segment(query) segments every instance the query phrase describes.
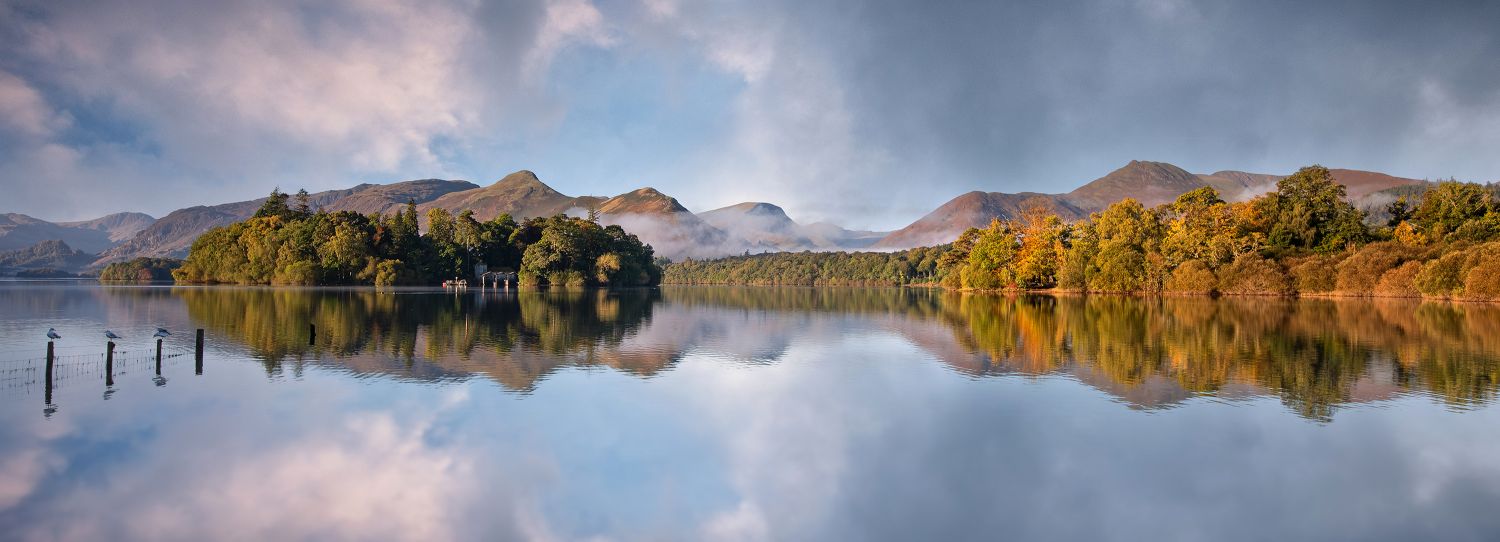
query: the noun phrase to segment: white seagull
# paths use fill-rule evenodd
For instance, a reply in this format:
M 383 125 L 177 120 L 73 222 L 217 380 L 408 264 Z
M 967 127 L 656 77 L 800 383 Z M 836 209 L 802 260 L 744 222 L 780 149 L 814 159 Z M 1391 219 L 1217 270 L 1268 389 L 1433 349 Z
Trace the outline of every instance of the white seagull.
M 170 332 L 166 329 L 162 327 L 157 327 L 155 332 L 153 336 L 156 337 L 166 337 L 170 335 Z
M 56 332 L 55 328 L 49 328 L 46 336 L 50 339 L 60 339 L 61 335 Z
M 110 330 L 105 330 L 104 334 L 107 338 L 112 339 L 120 339 L 122 338 Z

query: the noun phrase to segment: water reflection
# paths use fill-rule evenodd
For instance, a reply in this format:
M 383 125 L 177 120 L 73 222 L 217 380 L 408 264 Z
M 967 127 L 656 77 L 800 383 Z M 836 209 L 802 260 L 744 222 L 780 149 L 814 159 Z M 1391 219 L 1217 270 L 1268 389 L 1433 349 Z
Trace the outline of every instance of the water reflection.
M 654 290 L 576 290 L 479 293 L 475 295 L 435 295 L 430 292 L 377 292 L 370 290 L 186 289 L 179 292 L 193 320 L 204 323 L 211 332 L 243 343 L 272 376 L 282 374 L 289 364 L 298 372 L 304 363 L 334 359 L 336 367 L 359 373 L 380 373 L 425 380 L 485 375 L 514 391 L 530 391 L 549 374 L 562 367 L 600 365 L 643 376 L 651 376 L 676 361 L 672 352 L 630 348 L 626 342 L 649 318 L 660 295 Z
M 635 291 L 467 292 L 205 288 L 98 288 L 0 289 L 0 352 L 37 352 L 39 329 L 59 328 L 64 355 L 99 358 L 105 326 L 123 334 L 116 385 L 105 390 L 103 374 L 64 366 L 52 417 L 38 416 L 42 391 L 9 390 L 0 404 L 0 538 L 29 540 L 380 539 L 652 540 L 1177 539 L 1493 539 L 1500 530 L 1500 433 L 1496 433 L 1497 308 L 1487 305 L 1329 300 L 987 296 L 891 289 L 668 288 Z M 141 359 L 156 325 L 209 331 L 204 374 L 195 374 L 191 353 L 156 366 Z M 168 350 L 192 344 L 190 332 L 171 337 Z
M 744 288 L 665 288 L 661 290 L 514 292 L 444 295 L 358 290 L 188 289 L 176 291 L 192 320 L 245 345 L 275 375 L 306 363 L 326 363 L 354 372 L 430 380 L 483 375 L 514 391 L 529 392 L 550 374 L 563 367 L 603 367 L 646 378 L 668 369 L 688 351 L 701 350 L 735 362 L 774 362 L 793 341 L 822 341 L 848 327 L 871 327 L 897 335 L 957 371 L 975 377 L 1069 375 L 1138 408 L 1168 407 L 1200 394 L 1234 399 L 1273 394 L 1299 415 L 1327 421 L 1341 404 L 1388 399 L 1410 391 L 1428 394 L 1455 408 L 1472 408 L 1493 400 L 1500 377 L 1500 306 L 1395 300 L 1293 300 L 1270 298 L 1143 298 L 1096 296 L 997 296 L 894 289 Z M 316 325 L 317 339 L 308 344 L 308 324 Z
M 1274 393 L 1301 415 L 1326 419 L 1339 404 L 1388 398 L 1403 391 L 1426 392 L 1460 409 L 1492 401 L 1500 371 L 1500 309 L 1492 305 L 1439 303 L 1404 300 L 1325 300 L 1165 298 L 1145 299 L 1118 297 L 998 297 L 958 296 L 945 319 L 961 331 L 959 340 L 985 354 L 978 364 L 961 367 L 975 374 L 1067 372 L 1143 407 L 1169 404 L 1193 394 Z

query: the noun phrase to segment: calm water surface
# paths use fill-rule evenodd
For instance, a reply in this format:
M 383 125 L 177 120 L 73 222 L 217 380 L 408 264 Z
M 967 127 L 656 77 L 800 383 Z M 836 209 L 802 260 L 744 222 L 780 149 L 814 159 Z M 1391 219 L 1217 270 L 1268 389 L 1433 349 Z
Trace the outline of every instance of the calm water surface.
M 577 539 L 664 540 L 1500 540 L 1500 413 L 1493 404 L 1500 375 L 1500 307 L 1404 301 L 1003 297 L 906 290 L 724 288 L 510 293 L 415 290 L 119 287 L 0 282 L 0 538 L 24 540 Z M 49 326 L 60 332 L 51 402 L 47 402 L 43 362 Z M 119 332 L 112 387 L 105 384 L 105 328 Z M 173 329 L 158 378 L 151 335 L 158 324 Z M 195 374 L 191 335 L 194 328 L 207 329 L 203 374 Z

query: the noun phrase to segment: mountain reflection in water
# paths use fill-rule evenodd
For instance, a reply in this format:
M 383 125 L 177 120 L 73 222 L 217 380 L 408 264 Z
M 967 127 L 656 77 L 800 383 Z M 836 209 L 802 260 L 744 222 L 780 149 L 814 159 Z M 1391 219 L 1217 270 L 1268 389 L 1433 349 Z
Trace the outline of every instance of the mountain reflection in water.
M 516 392 L 532 392 L 560 367 L 603 367 L 645 378 L 670 370 L 686 353 L 697 352 L 734 362 L 775 363 L 791 343 L 827 341 L 852 329 L 874 329 L 897 335 L 937 361 L 971 377 L 1067 375 L 1137 408 L 1166 408 L 1199 394 L 1231 399 L 1273 394 L 1299 415 L 1326 421 L 1343 404 L 1388 399 L 1404 393 L 1427 394 L 1458 410 L 1491 402 L 1500 378 L 1500 306 L 1402 300 L 1321 300 L 1317 299 L 1071 296 L 997 296 L 905 289 L 666 287 L 659 290 L 476 292 L 448 295 L 360 290 L 239 289 L 175 289 L 191 318 L 219 336 L 243 343 L 273 376 L 311 364 L 366 374 L 435 381 L 482 376 Z M 316 339 L 309 344 L 307 324 L 316 325 Z
M 133 287 L 0 283 L 0 539 L 35 540 L 1248 540 L 1495 540 L 1500 532 L 1500 408 L 1495 405 L 1500 313 L 1496 306 L 1409 301 L 1003 296 L 902 289 L 672 287 L 649 290 L 530 291 Z M 58 387 L 46 395 L 38 384 L 47 328 L 58 329 Z M 160 379 L 151 360 L 156 325 L 173 329 Z M 104 328 L 119 333 L 112 386 L 104 380 Z M 194 328 L 205 328 L 207 349 L 201 375 L 192 356 Z

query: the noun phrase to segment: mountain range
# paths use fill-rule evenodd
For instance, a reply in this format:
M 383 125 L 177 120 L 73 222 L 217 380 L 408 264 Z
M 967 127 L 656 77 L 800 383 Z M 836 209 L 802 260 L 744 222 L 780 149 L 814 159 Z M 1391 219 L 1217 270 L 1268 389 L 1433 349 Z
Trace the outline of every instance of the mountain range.
M 362 184 L 346 189 L 311 193 L 310 204 L 326 210 L 389 214 L 415 202 L 421 215 L 437 207 L 456 213 L 471 209 L 478 220 L 489 220 L 505 212 L 518 219 L 563 213 L 581 217 L 593 212 L 603 224 L 618 224 L 653 246 L 658 254 L 674 259 L 714 257 L 740 253 L 815 250 L 895 250 L 950 242 L 968 227 L 982 227 L 994 218 L 1010 218 L 1029 205 L 1042 205 L 1068 220 L 1080 219 L 1128 196 L 1149 206 L 1169 202 L 1181 193 L 1212 185 L 1227 200 L 1240 202 L 1271 190 L 1283 176 L 1235 171 L 1195 174 L 1164 162 L 1135 161 L 1064 194 L 1033 193 L 969 192 L 954 198 L 904 228 L 891 232 L 851 230 L 825 222 L 803 224 L 791 219 L 781 207 L 767 202 L 748 202 L 696 213 L 655 188 L 645 187 L 611 197 L 565 195 L 542 182 L 531 170 L 511 173 L 486 187 L 459 180 L 424 179 L 385 184 Z M 11 269 L 46 264 L 72 270 L 103 267 L 106 263 L 138 257 L 185 257 L 194 239 L 211 228 L 250 218 L 265 198 L 179 209 L 157 219 L 142 213 L 117 213 L 89 221 L 51 222 L 20 214 L 0 214 L 0 257 Z M 1374 208 L 1393 198 L 1396 191 L 1419 189 L 1427 182 L 1361 170 L 1333 169 L 1334 180 L 1346 186 L 1350 198 L 1363 208 Z
M 1120 168 L 1064 194 L 971 192 L 956 197 L 909 225 L 891 233 L 871 247 L 877 249 L 901 249 L 950 242 L 969 227 L 983 227 L 993 218 L 1012 218 L 1022 209 L 1031 205 L 1042 205 L 1066 220 L 1081 219 L 1127 197 L 1134 198 L 1148 207 L 1173 201 L 1180 194 L 1206 186 L 1214 187 L 1226 201 L 1244 201 L 1275 189 L 1275 183 L 1285 176 L 1234 171 L 1221 171 L 1209 174 L 1193 174 L 1166 162 L 1133 161 Z M 1425 181 L 1360 170 L 1331 169 L 1333 180 L 1345 186 L 1349 198 L 1360 208 L 1378 207 L 1393 197 L 1386 192 L 1408 186 L 1426 185 Z

